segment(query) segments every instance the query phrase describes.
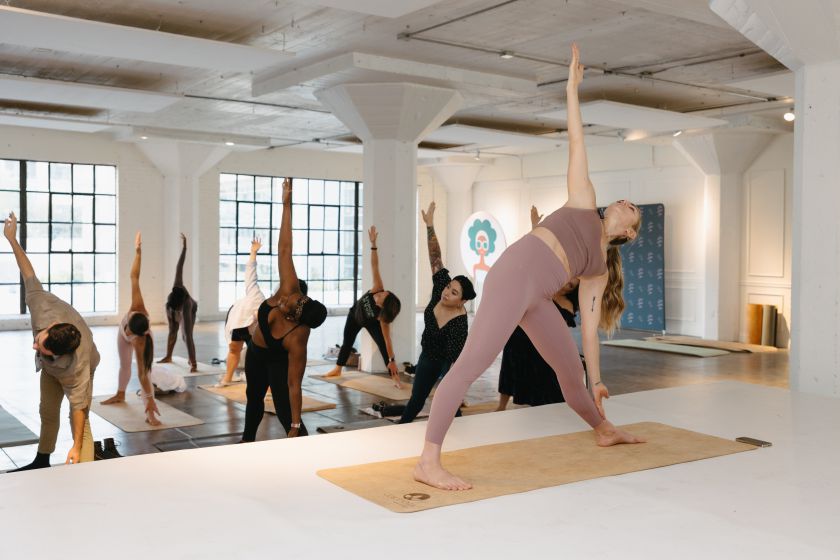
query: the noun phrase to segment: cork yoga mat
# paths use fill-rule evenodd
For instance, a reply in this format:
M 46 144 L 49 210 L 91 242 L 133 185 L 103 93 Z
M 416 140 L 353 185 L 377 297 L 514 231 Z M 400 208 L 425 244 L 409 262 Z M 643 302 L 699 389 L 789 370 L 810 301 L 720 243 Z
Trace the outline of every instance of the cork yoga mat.
M 647 439 L 647 443 L 602 448 L 595 445 L 591 431 L 582 432 L 476 447 L 443 453 L 443 463 L 446 468 L 473 484 L 473 489 L 465 491 L 450 491 L 440 490 L 415 481 L 412 475 L 416 457 L 369 464 L 321 470 L 318 475 L 348 491 L 397 513 L 407 513 L 487 499 L 575 482 L 663 467 L 751 450 L 753 446 L 652 422 L 622 426 L 629 431 Z
M 773 346 L 765 346 L 745 343 L 705 339 L 676 335 L 659 336 L 648 337 L 644 340 L 650 341 L 701 347 L 712 348 L 734 352 L 765 353 L 770 353 L 777 352 L 777 348 Z
M 728 354 L 728 351 L 712 348 L 706 348 L 668 343 L 654 342 L 645 340 L 625 339 L 603 341 L 601 345 L 638 349 L 655 351 L 685 355 L 704 358 L 709 357 L 714 357 Z
M 411 396 L 412 384 L 403 381 L 401 389 L 396 388 L 390 377 L 381 376 L 356 372 L 358 373 L 345 373 L 338 377 L 325 378 L 324 376 L 314 375 L 310 377 L 335 384 L 343 387 L 357 390 L 378 396 L 390 400 L 408 400 Z
M 180 411 L 158 400 L 156 401 L 159 412 L 160 425 L 153 426 L 146 422 L 145 405 L 142 399 L 133 395 L 127 395 L 124 403 L 102 405 L 101 401 L 107 399 L 110 395 L 94 397 L 91 407 L 91 411 L 125 432 L 139 432 L 160 430 L 204 424 L 203 420 Z
M 246 383 L 238 383 L 224 387 L 216 387 L 213 385 L 199 385 L 199 388 L 224 397 L 235 402 L 247 404 Z M 311 412 L 336 408 L 336 404 L 318 400 L 304 395 L 302 402 L 302 412 Z M 269 394 L 265 399 L 265 411 L 272 414 L 276 414 L 272 398 L 269 389 Z

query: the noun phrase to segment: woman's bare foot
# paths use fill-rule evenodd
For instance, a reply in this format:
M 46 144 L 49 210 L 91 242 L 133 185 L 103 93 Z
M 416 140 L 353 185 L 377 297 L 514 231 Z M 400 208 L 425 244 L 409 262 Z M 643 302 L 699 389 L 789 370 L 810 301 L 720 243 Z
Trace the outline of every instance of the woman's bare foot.
M 430 464 L 419 460 L 414 469 L 413 476 L 415 480 L 433 487 L 445 490 L 468 490 L 472 488 L 472 485 L 463 480 L 444 469 L 441 464 Z
M 165 357 L 157 361 L 157 363 L 171 363 L 172 361 L 171 357 Z
M 596 433 L 596 442 L 598 446 L 607 447 L 619 444 L 626 444 L 645 443 L 645 439 L 632 434 L 616 427 L 606 420 L 594 429 Z
M 107 399 L 100 402 L 100 404 L 104 405 L 115 404 L 125 402 L 125 392 L 119 391 L 115 395 Z
M 325 374 L 324 373 L 324 378 L 337 377 L 341 376 L 342 372 L 342 366 L 337 366 Z
M 192 363 L 194 364 L 190 364 L 190 373 L 194 373 L 198 371 L 197 364 Z

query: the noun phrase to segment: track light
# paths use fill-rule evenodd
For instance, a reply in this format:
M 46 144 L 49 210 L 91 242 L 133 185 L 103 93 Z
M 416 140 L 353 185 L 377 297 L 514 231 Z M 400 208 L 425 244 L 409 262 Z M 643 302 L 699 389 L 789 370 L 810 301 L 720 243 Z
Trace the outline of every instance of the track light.
M 227 146 L 234 146 L 235 144 L 235 143 L 230 141 L 226 141 L 225 144 Z
M 680 130 L 673 133 L 673 137 L 677 137 L 681 135 L 683 132 L 684 131 Z
M 510 51 L 502 51 L 500 54 L 500 58 L 507 60 L 514 58 L 514 54 Z
M 783 117 L 785 121 L 791 122 L 795 120 L 795 114 L 793 110 L 793 107 L 786 112 L 784 113 Z
M 140 136 L 140 139 L 142 140 L 146 140 L 149 138 L 146 136 Z

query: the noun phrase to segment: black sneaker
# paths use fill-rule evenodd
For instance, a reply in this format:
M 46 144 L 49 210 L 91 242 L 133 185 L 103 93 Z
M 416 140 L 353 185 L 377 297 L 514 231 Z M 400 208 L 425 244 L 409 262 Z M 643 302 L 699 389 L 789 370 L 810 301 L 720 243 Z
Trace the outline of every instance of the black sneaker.
M 104 438 L 104 454 L 106 459 L 118 458 L 123 457 L 117 450 L 115 443 L 113 438 Z
M 108 458 L 105 453 L 102 446 L 102 442 L 98 441 L 94 441 L 94 461 L 100 460 L 104 460 Z

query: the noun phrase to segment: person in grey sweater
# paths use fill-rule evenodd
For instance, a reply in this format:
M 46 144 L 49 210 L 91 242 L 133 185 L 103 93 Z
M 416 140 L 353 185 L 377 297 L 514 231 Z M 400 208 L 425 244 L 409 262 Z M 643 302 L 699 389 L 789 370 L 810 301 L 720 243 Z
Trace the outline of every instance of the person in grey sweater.
M 78 312 L 70 305 L 43 289 L 26 254 L 16 239 L 17 229 L 17 219 L 11 212 L 4 223 L 4 235 L 10 244 L 24 282 L 26 292 L 25 299 L 30 312 L 35 354 L 35 370 L 40 372 L 40 411 L 41 429 L 37 454 L 33 462 L 15 471 L 49 467 L 50 454 L 55 450 L 59 427 L 59 417 L 62 400 L 65 396 L 70 404 L 70 419 L 73 443 L 65 462 L 71 464 L 93 460 L 93 443 L 88 416 L 91 403 L 94 372 L 99 363 L 100 358 L 89 328 Z

